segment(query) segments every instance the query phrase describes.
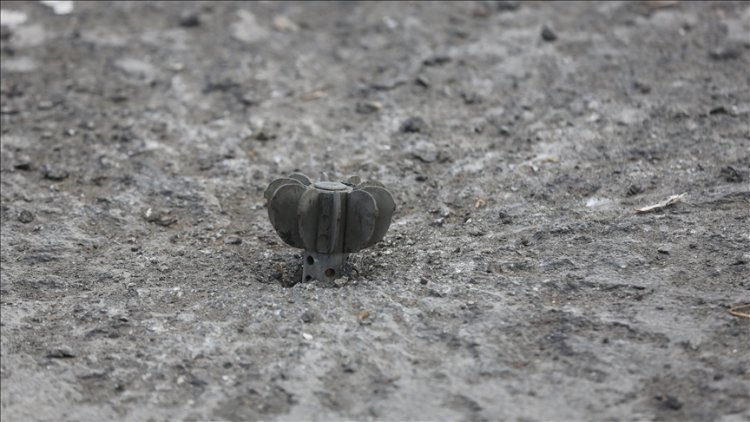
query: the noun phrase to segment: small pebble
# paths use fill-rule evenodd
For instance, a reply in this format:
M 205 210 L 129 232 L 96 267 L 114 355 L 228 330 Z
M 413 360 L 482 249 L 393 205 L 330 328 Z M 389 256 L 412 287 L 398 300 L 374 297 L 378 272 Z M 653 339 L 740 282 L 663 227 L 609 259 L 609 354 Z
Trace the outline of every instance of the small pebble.
M 741 51 L 738 46 L 732 45 L 726 45 L 715 48 L 709 52 L 709 57 L 714 60 L 719 61 L 724 61 L 738 59 L 741 55 Z
M 179 25 L 188 28 L 192 28 L 200 26 L 202 22 L 199 14 L 194 12 L 189 12 L 184 14 L 180 18 Z
M 63 345 L 61 346 L 55 347 L 49 350 L 46 357 L 51 358 L 72 358 L 76 356 L 75 354 L 69 346 Z
M 438 66 L 446 64 L 450 62 L 451 58 L 447 56 L 434 56 L 424 60 L 422 64 L 425 66 Z
M 428 127 L 426 122 L 422 118 L 418 117 L 411 117 L 404 122 L 401 126 L 400 131 L 407 133 L 422 133 L 427 131 Z
M 726 166 L 720 170 L 720 174 L 723 179 L 728 182 L 735 183 L 740 183 L 744 181 L 744 177 L 741 171 L 731 166 Z
M 161 211 L 151 209 L 153 208 L 148 208 L 144 213 L 144 219 L 148 222 L 154 223 L 158 225 L 166 227 L 171 225 L 177 222 L 177 218 L 171 215 L 169 210 Z
M 43 174 L 45 178 L 51 180 L 56 181 L 60 181 L 65 179 L 69 176 L 68 172 L 64 169 L 50 164 L 45 164 L 42 169 Z
M 644 82 L 640 81 L 636 81 L 633 83 L 633 87 L 641 93 L 646 94 L 650 93 L 652 89 L 651 86 Z
M 355 111 L 360 114 L 369 114 L 374 113 L 378 111 L 383 107 L 382 103 L 375 101 L 369 102 L 363 102 L 357 103 Z
M 664 406 L 665 407 L 671 410 L 679 410 L 683 405 L 681 401 L 676 397 L 668 394 L 668 395 L 662 397 L 662 396 L 657 397 L 658 400 L 661 401 Z
M 314 321 L 315 317 L 315 313 L 307 308 L 301 315 L 301 320 L 305 323 L 310 323 Z
M 348 373 L 353 373 L 357 371 L 358 366 L 355 362 L 349 361 L 342 363 L 342 368 L 343 372 Z
M 346 286 L 349 282 L 349 278 L 347 277 L 344 277 L 333 280 L 333 284 L 337 287 L 342 287 Z
M 41 101 L 37 104 L 37 108 L 40 110 L 46 110 L 50 109 L 54 107 L 54 103 L 51 101 L 44 100 L 46 101 Z
M 1 107 L 0 108 L 0 114 L 4 114 L 8 115 L 20 113 L 20 109 L 10 106 L 3 106 Z
M 225 238 L 224 241 L 225 244 L 238 245 L 242 243 L 242 239 L 238 236 L 230 235 Z
M 557 36 L 555 32 L 550 28 L 546 26 L 545 25 L 542 29 L 541 33 L 541 37 L 544 41 L 551 42 L 557 40 Z
M 517 10 L 520 6 L 521 1 L 515 0 L 500 0 L 495 2 L 495 6 L 498 12 L 506 12 L 513 11 Z
M 25 224 L 32 222 L 34 220 L 34 216 L 30 211 L 26 210 L 21 210 L 18 216 L 18 221 Z
M 13 167 L 17 170 L 27 171 L 31 169 L 31 165 L 32 163 L 31 159 L 27 156 L 21 156 L 16 159 L 16 161 L 13 165 Z
M 499 211 L 498 213 L 498 217 L 502 224 L 509 224 L 513 222 L 513 220 L 512 216 L 507 213 L 503 211 Z
M 420 75 L 416 77 L 415 82 L 418 85 L 423 87 L 424 88 L 428 88 L 430 85 L 429 79 L 425 76 L 424 75 Z
M 367 310 L 363 310 L 358 313 L 357 317 L 359 321 L 363 321 L 370 317 L 370 312 Z
M 300 30 L 299 25 L 293 21 L 288 17 L 284 15 L 278 15 L 273 18 L 272 22 L 272 26 L 278 31 L 287 32 L 296 32 Z
M 644 190 L 640 185 L 636 184 L 630 184 L 627 189 L 626 194 L 626 196 L 633 196 L 642 193 Z

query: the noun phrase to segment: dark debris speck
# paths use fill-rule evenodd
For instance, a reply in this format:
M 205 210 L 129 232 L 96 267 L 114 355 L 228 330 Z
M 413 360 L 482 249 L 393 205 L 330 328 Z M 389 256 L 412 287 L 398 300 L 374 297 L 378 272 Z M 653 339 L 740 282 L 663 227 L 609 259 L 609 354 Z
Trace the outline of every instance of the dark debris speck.
M 400 127 L 400 131 L 406 133 L 423 133 L 428 130 L 428 126 L 426 122 L 420 117 L 411 117 L 406 120 Z
M 544 26 L 541 31 L 541 36 L 542 40 L 549 42 L 552 42 L 558 39 L 557 35 L 556 34 L 550 27 L 546 26 Z

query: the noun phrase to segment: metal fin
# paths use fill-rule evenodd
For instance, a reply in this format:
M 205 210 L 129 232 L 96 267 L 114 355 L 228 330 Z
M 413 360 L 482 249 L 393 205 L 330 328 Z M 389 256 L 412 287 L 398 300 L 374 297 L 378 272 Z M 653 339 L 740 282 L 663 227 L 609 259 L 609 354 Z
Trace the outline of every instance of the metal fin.
M 373 236 L 375 230 L 378 214 L 378 209 L 375 200 L 371 194 L 362 190 L 356 190 L 348 193 L 346 208 L 346 221 L 344 237 L 344 252 L 347 253 L 355 252 L 365 248 L 369 241 Z
M 297 210 L 298 218 L 298 227 L 305 249 L 309 251 L 317 251 L 317 244 L 318 226 L 320 210 L 317 204 L 318 196 L 320 191 L 313 189 L 307 189 L 300 198 Z
M 276 231 L 284 242 L 294 247 L 303 248 L 304 244 L 298 228 L 298 217 L 297 212 L 300 199 L 307 189 L 297 181 L 293 183 L 284 184 L 278 188 L 270 199 L 268 208 L 269 218 Z
M 367 242 L 366 247 L 372 246 L 383 239 L 390 225 L 392 216 L 396 207 L 395 203 L 390 193 L 385 188 L 377 186 L 364 186 L 361 190 L 371 194 L 377 205 L 378 213 L 372 238 Z
M 302 183 L 298 180 L 290 178 L 280 178 L 272 181 L 264 192 L 265 199 L 270 201 L 277 189 L 286 184 L 300 184 Z
M 361 190 L 362 189 L 369 186 L 381 187 L 385 187 L 382 183 L 375 181 L 362 181 L 356 185 L 355 189 Z
M 292 173 L 289 177 L 289 178 L 294 179 L 302 183 L 303 185 L 308 186 L 312 183 L 310 179 L 305 175 L 301 173 Z
M 320 192 L 317 199 L 317 207 L 319 211 L 318 217 L 316 251 L 320 253 L 330 254 L 341 250 L 337 248 L 339 242 L 342 226 L 342 198 L 345 196 L 330 192 Z

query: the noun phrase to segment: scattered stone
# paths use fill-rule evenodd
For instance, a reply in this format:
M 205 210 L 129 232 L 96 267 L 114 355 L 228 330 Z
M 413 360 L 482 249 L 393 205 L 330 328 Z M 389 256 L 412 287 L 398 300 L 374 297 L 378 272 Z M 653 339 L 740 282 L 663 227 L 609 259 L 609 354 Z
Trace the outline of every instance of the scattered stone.
M 67 178 L 69 174 L 66 170 L 60 167 L 48 163 L 43 166 L 42 171 L 44 178 L 55 181 L 61 181 Z
M 423 60 L 422 64 L 425 66 L 440 66 L 449 63 L 451 60 L 451 58 L 447 56 L 437 55 L 439 56 L 434 56 Z
M 416 158 L 425 163 L 430 163 L 435 161 L 438 159 L 439 153 L 436 146 L 432 142 L 422 139 L 421 139 L 410 148 L 409 150 L 412 156 Z
M 237 15 L 239 20 L 230 26 L 232 37 L 239 41 L 246 43 L 252 43 L 260 41 L 264 39 L 268 36 L 268 31 L 259 24 L 254 14 L 248 10 L 238 10 Z
M 419 281 L 419 282 L 421 285 L 425 285 L 428 284 L 428 280 L 426 278 L 422 277 L 421 277 Z
M 633 196 L 641 193 L 645 191 L 644 190 L 642 186 L 638 184 L 630 184 L 627 189 L 626 192 L 626 196 Z
M 499 211 L 498 213 L 498 217 L 502 224 L 510 224 L 514 221 L 513 220 L 512 216 L 507 213 L 503 211 Z
M 638 91 L 643 94 L 647 94 L 651 92 L 652 88 L 652 87 L 644 82 L 640 81 L 636 81 L 633 83 L 633 87 Z
M 671 246 L 667 245 L 666 245 L 659 247 L 657 250 L 658 253 L 666 255 L 669 255 L 671 251 Z
M 225 244 L 236 245 L 238 245 L 242 243 L 242 239 L 238 236 L 232 235 L 225 237 L 224 242 Z
M 415 83 L 420 86 L 424 88 L 428 88 L 430 85 L 429 80 L 426 76 L 422 75 L 418 75 L 415 80 Z
M 32 222 L 34 220 L 34 216 L 30 211 L 26 210 L 21 210 L 18 216 L 18 221 L 25 224 Z
M 158 70 L 155 66 L 141 59 L 132 57 L 124 57 L 115 61 L 114 65 L 125 73 L 141 81 L 148 82 L 155 80 L 158 75 Z
M 126 101 L 130 98 L 124 93 L 122 92 L 118 92 L 108 98 L 113 102 L 116 103 L 121 103 Z
M 428 178 L 426 175 L 420 173 L 415 176 L 415 180 L 419 182 L 423 182 L 429 179 Z
M 274 28 L 278 31 L 287 32 L 296 32 L 300 30 L 300 27 L 293 21 L 288 17 L 284 15 L 278 15 L 273 18 L 272 24 Z
M 369 114 L 374 113 L 382 109 L 383 105 L 377 101 L 373 101 L 369 102 L 363 102 L 357 103 L 355 111 L 360 114 Z
M 478 104 L 482 102 L 481 96 L 479 94 L 473 93 L 464 92 L 460 95 L 466 105 Z
M 425 133 L 428 129 L 427 123 L 420 117 L 411 117 L 402 124 L 400 128 L 401 132 L 410 133 Z
M 725 61 L 737 59 L 740 57 L 742 53 L 738 45 L 733 44 L 727 44 L 720 46 L 713 49 L 709 52 L 709 57 L 714 60 L 719 61 Z
M 10 106 L 3 106 L 1 107 L 0 108 L 0 114 L 7 115 L 17 114 L 20 113 L 20 109 L 16 107 Z
M 731 166 L 727 166 L 721 169 L 720 174 L 723 179 L 728 182 L 735 183 L 740 183 L 744 181 L 744 176 L 741 171 Z
M 191 11 L 192 12 L 187 12 L 183 14 L 180 18 L 179 25 L 188 28 L 192 28 L 200 26 L 202 23 L 201 17 L 199 13 Z
M 258 97 L 258 95 L 254 92 L 246 92 L 246 93 L 239 95 L 238 98 L 241 103 L 246 106 L 253 106 L 257 105 L 261 103 L 261 101 Z
M 214 165 L 215 158 L 213 157 L 200 157 L 197 162 L 199 171 L 206 171 L 211 169 Z
M 645 2 L 645 5 L 648 9 L 653 10 L 657 10 L 669 8 L 677 6 L 681 0 L 653 0 Z
M 656 399 L 661 402 L 664 407 L 671 410 L 678 410 L 683 407 L 683 403 L 676 397 L 668 394 L 664 396 L 657 396 Z
M 369 318 L 370 316 L 370 312 L 367 310 L 363 310 L 359 312 L 357 316 L 357 319 L 361 322 Z
M 495 2 L 495 7 L 497 11 L 501 12 L 505 12 L 514 11 L 520 8 L 521 2 L 517 0 L 501 0 Z
M 478 18 L 484 18 L 490 15 L 491 13 L 491 9 L 489 4 L 483 2 L 476 5 L 472 12 L 472 16 Z
M 326 95 L 325 91 L 320 90 L 317 90 L 303 94 L 301 98 L 304 101 L 312 101 L 317 100 L 326 96 Z
M 155 211 L 151 208 L 148 208 L 144 214 L 144 219 L 148 222 L 156 224 L 165 227 L 167 227 L 177 222 L 177 218 L 171 215 L 169 210 L 159 211 Z
M 23 171 L 27 171 L 31 169 L 32 163 L 32 161 L 30 157 L 23 155 L 18 157 L 17 157 L 14 164 L 13 165 L 14 169 Z
M 300 316 L 301 320 L 305 323 L 310 323 L 314 321 L 315 319 L 315 314 L 312 310 L 308 309 L 306 309 Z
M 356 362 L 351 361 L 347 361 L 343 363 L 342 364 L 342 371 L 345 373 L 355 373 L 358 368 L 358 366 Z
M 268 132 L 264 130 L 260 130 L 254 137 L 255 140 L 262 142 L 266 142 L 272 140 L 276 138 L 276 135 Z
M 51 358 L 73 358 L 77 356 L 75 354 L 70 347 L 65 345 L 60 345 L 62 346 L 55 347 L 49 350 L 46 357 Z
M 542 41 L 543 40 L 548 42 L 552 42 L 554 41 L 558 38 L 556 34 L 552 29 L 545 25 L 542 29 L 541 34 Z
M 198 388 L 202 388 L 206 386 L 208 382 L 195 376 L 191 374 L 189 378 L 189 384 L 193 386 Z
M 349 284 L 349 278 L 345 276 L 334 280 L 333 283 L 336 287 L 343 287 Z
M 47 100 L 43 100 L 45 101 L 41 101 L 37 104 L 37 108 L 40 110 L 48 110 L 54 107 L 54 102 Z

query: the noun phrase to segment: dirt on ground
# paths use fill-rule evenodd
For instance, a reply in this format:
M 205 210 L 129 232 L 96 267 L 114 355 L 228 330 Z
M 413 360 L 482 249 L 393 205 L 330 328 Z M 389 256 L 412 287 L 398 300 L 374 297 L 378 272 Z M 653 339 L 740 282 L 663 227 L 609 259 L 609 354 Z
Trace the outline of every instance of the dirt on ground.
M 585 3 L 462 2 L 458 3 L 243 3 L 75 2 L 73 6 L 2 2 L 2 117 L 1 408 L 3 421 L 66 420 L 582 420 L 750 420 L 750 320 L 728 310 L 750 301 L 750 11 L 747 3 L 657 1 Z M 351 257 L 348 275 L 334 283 L 300 282 L 301 253 L 283 243 L 269 224 L 263 191 L 270 181 L 297 171 L 338 180 L 353 175 L 382 182 L 392 192 L 398 207 L 384 241 Z

